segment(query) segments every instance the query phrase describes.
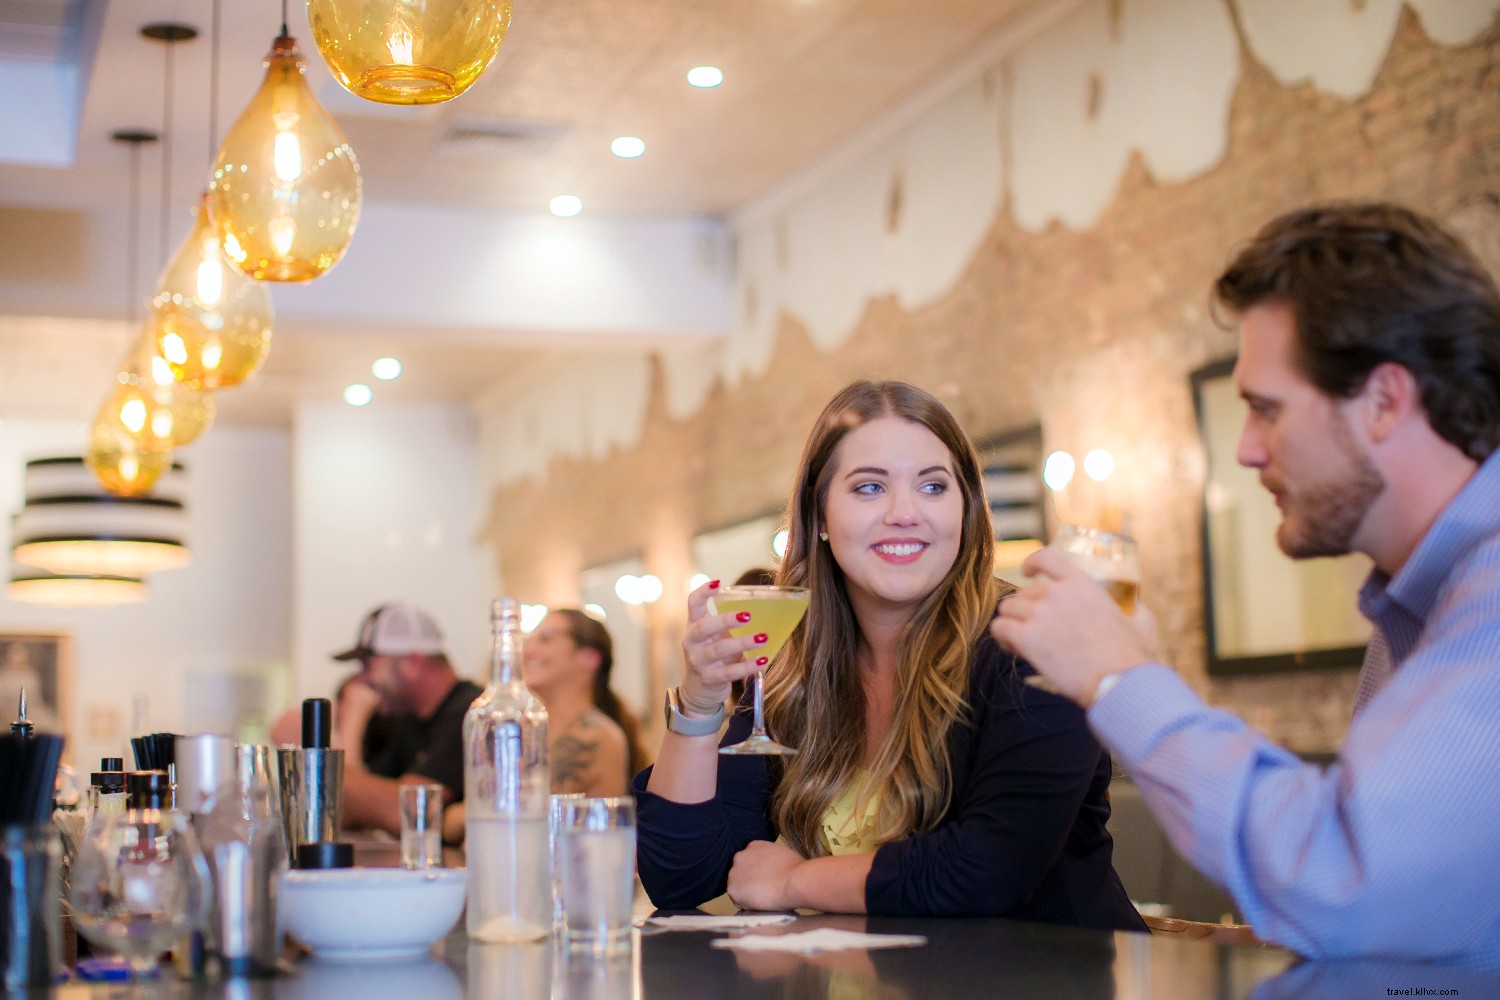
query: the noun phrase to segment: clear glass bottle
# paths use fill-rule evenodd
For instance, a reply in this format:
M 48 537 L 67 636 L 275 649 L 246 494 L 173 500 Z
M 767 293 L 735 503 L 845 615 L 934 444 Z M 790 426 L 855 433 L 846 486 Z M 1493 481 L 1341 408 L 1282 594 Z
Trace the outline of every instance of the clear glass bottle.
M 467 931 L 472 940 L 492 942 L 516 942 L 540 939 L 552 930 L 552 914 L 548 812 L 550 788 L 547 748 L 547 713 L 541 702 L 528 691 L 521 678 L 521 641 L 519 605 L 512 597 L 493 601 L 490 686 L 471 704 L 464 721 L 465 760 L 466 850 L 468 873 Z
M 79 932 L 93 944 L 123 954 L 136 978 L 155 970 L 159 956 L 206 916 L 210 890 L 208 869 L 185 817 L 164 807 L 170 790 L 164 771 L 131 772 L 127 777 L 128 808 L 122 813 L 98 812 L 91 820 L 71 871 L 69 901 Z

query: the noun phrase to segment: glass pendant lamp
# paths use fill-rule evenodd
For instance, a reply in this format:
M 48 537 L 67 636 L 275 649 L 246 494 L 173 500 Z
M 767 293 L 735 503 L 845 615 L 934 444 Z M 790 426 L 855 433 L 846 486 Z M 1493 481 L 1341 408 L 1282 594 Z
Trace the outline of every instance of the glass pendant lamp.
M 114 422 L 97 418 L 90 433 L 85 462 L 101 485 L 110 493 L 122 497 L 140 496 L 150 491 L 160 477 L 172 466 L 172 454 L 170 450 L 147 452 L 138 448 L 129 434 L 123 432 Z
M 176 381 L 170 366 L 155 349 L 155 344 L 149 334 L 142 337 L 120 368 L 115 383 L 96 416 L 95 433 L 106 432 L 107 442 L 122 435 L 134 451 L 146 454 L 166 452 L 195 440 L 213 421 L 215 410 L 212 395 L 190 384 Z
M 305 282 L 321 276 L 342 258 L 355 231 L 361 204 L 361 181 L 356 157 L 334 119 L 317 103 L 304 77 L 305 65 L 294 40 L 283 29 L 266 60 L 267 74 L 259 91 L 227 135 L 214 164 L 209 189 L 209 211 L 227 259 L 243 274 L 260 281 Z
M 147 333 L 177 381 L 213 390 L 235 386 L 249 379 L 263 364 L 270 349 L 273 313 L 270 295 L 265 286 L 232 268 L 222 252 L 219 234 L 210 222 L 207 194 L 201 200 L 193 229 L 163 273 L 152 301 Z
M 423 105 L 448 101 L 466 91 L 492 63 L 504 39 L 513 13 L 511 0 L 308 0 L 308 18 L 315 42 L 334 77 L 349 92 L 373 102 L 398 105 Z

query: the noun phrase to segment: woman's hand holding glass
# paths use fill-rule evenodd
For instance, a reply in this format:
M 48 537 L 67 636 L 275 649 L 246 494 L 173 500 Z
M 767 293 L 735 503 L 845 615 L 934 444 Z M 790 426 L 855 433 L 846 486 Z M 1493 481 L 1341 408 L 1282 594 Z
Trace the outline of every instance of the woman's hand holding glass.
M 679 692 L 682 707 L 694 715 L 710 716 L 730 696 L 733 682 L 749 677 L 766 665 L 766 656 L 746 656 L 752 651 L 766 644 L 767 637 L 758 631 L 738 638 L 730 634 L 730 629 L 750 623 L 747 612 L 715 614 L 710 610 L 709 599 L 717 589 L 715 580 L 694 590 L 688 598 L 689 624 L 682 643 L 686 668 Z

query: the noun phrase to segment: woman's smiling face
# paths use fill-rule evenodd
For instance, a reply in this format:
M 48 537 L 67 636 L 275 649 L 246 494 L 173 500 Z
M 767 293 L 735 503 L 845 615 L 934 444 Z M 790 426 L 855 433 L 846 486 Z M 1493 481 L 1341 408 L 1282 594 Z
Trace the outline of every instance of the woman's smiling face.
M 837 446 L 823 514 L 823 526 L 833 555 L 843 573 L 850 600 L 856 612 L 900 609 L 911 613 L 945 578 L 958 556 L 964 517 L 963 497 L 955 474 L 953 457 L 941 440 L 921 423 L 887 415 L 870 421 L 850 432 Z

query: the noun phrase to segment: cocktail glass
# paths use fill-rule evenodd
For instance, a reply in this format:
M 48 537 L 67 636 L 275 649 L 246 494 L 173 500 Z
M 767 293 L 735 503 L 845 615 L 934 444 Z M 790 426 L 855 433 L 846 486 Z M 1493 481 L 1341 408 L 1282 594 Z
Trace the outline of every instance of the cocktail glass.
M 775 657 L 805 614 L 810 599 L 807 588 L 770 586 L 725 586 L 710 597 L 710 610 L 716 614 L 747 612 L 752 616 L 749 623 L 730 628 L 731 635 L 738 636 L 765 633 L 768 641 L 748 653 L 756 658 L 765 657 L 768 662 Z M 752 732 L 744 741 L 720 748 L 722 754 L 795 755 L 798 750 L 778 743 L 768 735 L 764 727 L 762 671 L 758 671 L 750 678 L 753 702 Z

